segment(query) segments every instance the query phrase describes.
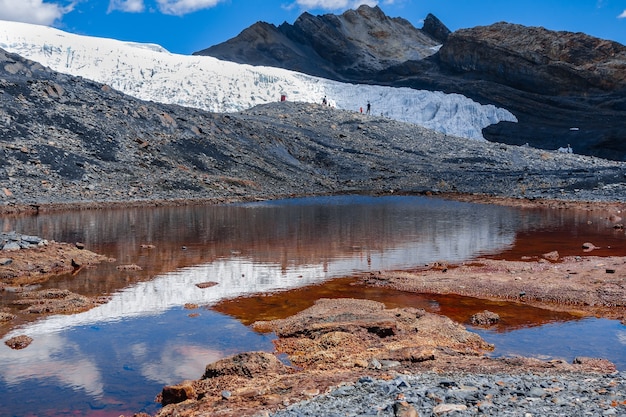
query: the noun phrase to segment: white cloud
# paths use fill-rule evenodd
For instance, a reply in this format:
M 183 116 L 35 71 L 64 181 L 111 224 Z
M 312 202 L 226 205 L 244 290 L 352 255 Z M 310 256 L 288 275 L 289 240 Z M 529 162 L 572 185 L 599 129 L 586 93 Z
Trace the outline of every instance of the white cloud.
M 72 11 L 76 3 L 72 2 L 65 6 L 62 5 L 57 2 L 45 2 L 42 0 L 0 0 L 0 19 L 5 20 L 44 25 L 49 26 L 59 20 L 63 15 Z
M 163 14 L 180 16 L 198 11 L 199 10 L 210 8 L 215 6 L 225 0 L 157 0 L 158 8 Z
M 113 11 L 118 11 L 134 13 L 139 13 L 145 11 L 145 5 L 143 0 L 110 0 L 109 6 L 107 12 L 109 13 Z
M 342 10 L 347 9 L 354 9 L 361 5 L 376 6 L 378 3 L 378 1 L 372 0 L 358 1 L 360 0 L 296 0 L 295 4 L 296 4 L 303 9 Z M 387 0 L 388 4 L 389 0 Z
M 617 17 L 621 19 L 623 18 L 626 18 L 626 10 L 625 10 Z

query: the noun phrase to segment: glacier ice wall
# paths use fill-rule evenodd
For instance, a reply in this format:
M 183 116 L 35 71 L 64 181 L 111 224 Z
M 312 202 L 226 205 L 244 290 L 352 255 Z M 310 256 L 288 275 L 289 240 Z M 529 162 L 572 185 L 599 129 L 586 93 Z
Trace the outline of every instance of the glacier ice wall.
M 455 136 L 484 140 L 481 129 L 501 121 L 517 122 L 516 117 L 507 110 L 490 105 L 482 105 L 462 95 L 413 89 L 342 83 L 332 81 L 272 67 L 258 67 L 223 61 L 210 57 L 171 54 L 159 45 L 138 43 L 76 35 L 48 27 L 0 20 L 0 48 L 40 63 L 56 71 L 81 77 L 109 85 L 113 88 L 140 99 L 197 108 L 214 112 L 232 112 L 244 110 L 257 105 L 279 100 L 282 95 L 291 101 L 321 103 L 324 96 L 333 105 L 341 109 L 366 112 L 367 101 L 371 102 L 372 114 L 419 125 Z

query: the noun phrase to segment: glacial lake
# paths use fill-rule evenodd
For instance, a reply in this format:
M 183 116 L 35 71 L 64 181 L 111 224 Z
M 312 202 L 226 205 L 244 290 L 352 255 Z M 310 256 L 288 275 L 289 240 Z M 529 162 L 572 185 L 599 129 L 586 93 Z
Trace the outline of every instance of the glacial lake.
M 252 321 L 285 317 L 307 307 L 320 297 L 349 297 L 375 299 L 391 306 L 412 306 L 443 314 L 465 324 L 473 313 L 487 309 L 497 312 L 504 318 L 496 328 L 488 330 L 469 328 L 497 346 L 493 355 L 520 355 L 571 360 L 576 356 L 598 356 L 612 360 L 620 370 L 626 370 L 626 326 L 612 320 L 576 317 L 512 303 L 497 303 L 465 297 L 420 295 L 355 285 L 354 274 L 394 269 L 413 269 L 436 261 L 459 262 L 482 257 L 513 259 L 558 250 L 561 255 L 582 255 L 581 244 L 590 241 L 603 248 L 592 253 L 597 256 L 626 255 L 626 234 L 613 230 L 608 222 L 586 211 L 513 208 L 407 196 L 387 197 L 343 196 L 225 205 L 66 211 L 29 216 L 0 218 L 2 230 L 41 236 L 49 240 L 84 243 L 87 249 L 115 258 L 116 262 L 58 277 L 42 286 L 67 289 L 84 295 L 110 295 L 110 301 L 85 313 L 31 320 L 4 334 L 2 340 L 24 333 L 35 340 L 24 350 L 13 350 L 0 344 L 0 416 L 129 416 L 136 412 L 154 413 L 160 406 L 153 401 L 164 385 L 201 377 L 206 364 L 241 351 L 272 350 L 273 334 L 258 334 L 248 327 Z M 16 294 L 0 292 L 2 307 L 10 307 Z M 140 265 L 139 271 L 119 271 L 116 265 Z M 196 284 L 208 282 L 218 284 L 202 290 Z

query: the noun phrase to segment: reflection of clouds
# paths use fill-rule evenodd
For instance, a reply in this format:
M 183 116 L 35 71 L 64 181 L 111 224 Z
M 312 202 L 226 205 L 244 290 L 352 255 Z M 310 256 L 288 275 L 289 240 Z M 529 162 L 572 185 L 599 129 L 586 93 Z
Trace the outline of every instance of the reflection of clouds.
M 399 241 L 390 241 L 384 249 L 375 250 L 359 249 L 350 254 L 306 264 L 287 264 L 264 262 L 256 262 L 252 259 L 241 256 L 235 256 L 157 276 L 151 281 L 138 283 L 113 295 L 109 302 L 83 313 L 67 316 L 51 316 L 10 333 L 5 338 L 22 333 L 32 336 L 58 331 L 77 326 L 127 319 L 133 317 L 159 314 L 169 309 L 191 303 L 206 305 L 225 299 L 250 294 L 268 292 L 293 288 L 319 283 L 325 280 L 355 273 L 389 269 L 400 269 L 441 260 L 461 261 L 475 257 L 481 254 L 497 252 L 511 245 L 515 237 L 514 232 L 503 230 L 495 216 L 484 216 L 475 221 L 462 223 L 442 221 L 429 222 L 417 236 L 405 236 Z M 220 285 L 202 289 L 195 285 L 207 281 L 214 281 Z
M 103 385 L 100 371 L 94 362 L 83 356 L 76 345 L 70 344 L 68 340 L 56 334 L 40 335 L 26 349 L 15 351 L 2 344 L 0 358 L 0 377 L 10 386 L 22 383 L 28 379 L 56 379 L 63 385 L 84 390 L 90 395 L 98 397 L 103 394 Z
M 42 334 L 64 330 L 73 327 L 126 319 L 140 316 L 155 315 L 188 303 L 203 305 L 213 303 L 224 298 L 228 298 L 250 293 L 258 293 L 297 287 L 319 282 L 329 276 L 318 267 L 306 266 L 297 266 L 286 270 L 279 264 L 266 264 L 254 263 L 244 258 L 231 258 L 197 266 L 158 276 L 149 282 L 142 282 L 113 295 L 109 302 L 82 313 L 71 315 L 58 315 L 45 318 L 37 322 L 29 324 L 24 328 L 15 330 L 6 335 L 5 339 L 21 334 L 26 334 L 32 337 Z M 196 284 L 214 280 L 218 285 L 203 289 L 197 287 Z
M 617 337 L 619 342 L 624 345 L 626 345 L 626 331 L 618 331 L 617 333 Z
M 144 357 L 135 358 L 137 363 L 143 363 L 141 370 L 142 375 L 147 379 L 160 384 L 167 384 L 176 381 L 192 379 L 198 379 L 204 371 L 206 364 L 215 362 L 226 355 L 222 352 L 191 345 L 176 345 L 169 343 L 161 350 L 160 358 L 155 358 L 149 362 L 146 362 Z

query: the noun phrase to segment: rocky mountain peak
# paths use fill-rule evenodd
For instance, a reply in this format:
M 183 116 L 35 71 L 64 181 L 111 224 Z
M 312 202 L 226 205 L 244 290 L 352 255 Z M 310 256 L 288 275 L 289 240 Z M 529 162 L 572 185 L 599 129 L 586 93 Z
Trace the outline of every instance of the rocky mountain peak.
M 342 80 L 349 73 L 351 78 L 379 72 L 388 67 L 412 60 L 421 60 L 436 53 L 436 46 L 441 42 L 428 33 L 415 27 L 405 19 L 388 17 L 380 8 L 363 5 L 355 10 L 349 10 L 340 15 L 325 14 L 318 17 L 306 12 L 300 15 L 292 25 L 284 23 L 277 27 L 267 24 L 262 25 L 258 24 L 253 25 L 254 32 L 244 31 L 238 36 L 226 42 L 195 53 L 197 55 L 207 55 L 234 62 L 276 66 L 303 72 L 313 75 Z M 249 35 L 257 32 L 258 37 L 251 39 Z
M 459 30 L 451 34 L 439 53 L 440 61 L 449 68 L 462 73 L 470 73 L 524 90 L 542 93 L 566 94 L 591 90 L 612 91 L 626 88 L 626 47 L 616 42 L 595 38 L 582 33 L 562 32 L 551 31 L 541 27 L 527 27 L 522 25 L 500 22 L 492 25 Z
M 425 18 L 422 30 L 428 34 L 436 40 L 442 43 L 447 40 L 451 32 L 437 17 L 430 13 Z

